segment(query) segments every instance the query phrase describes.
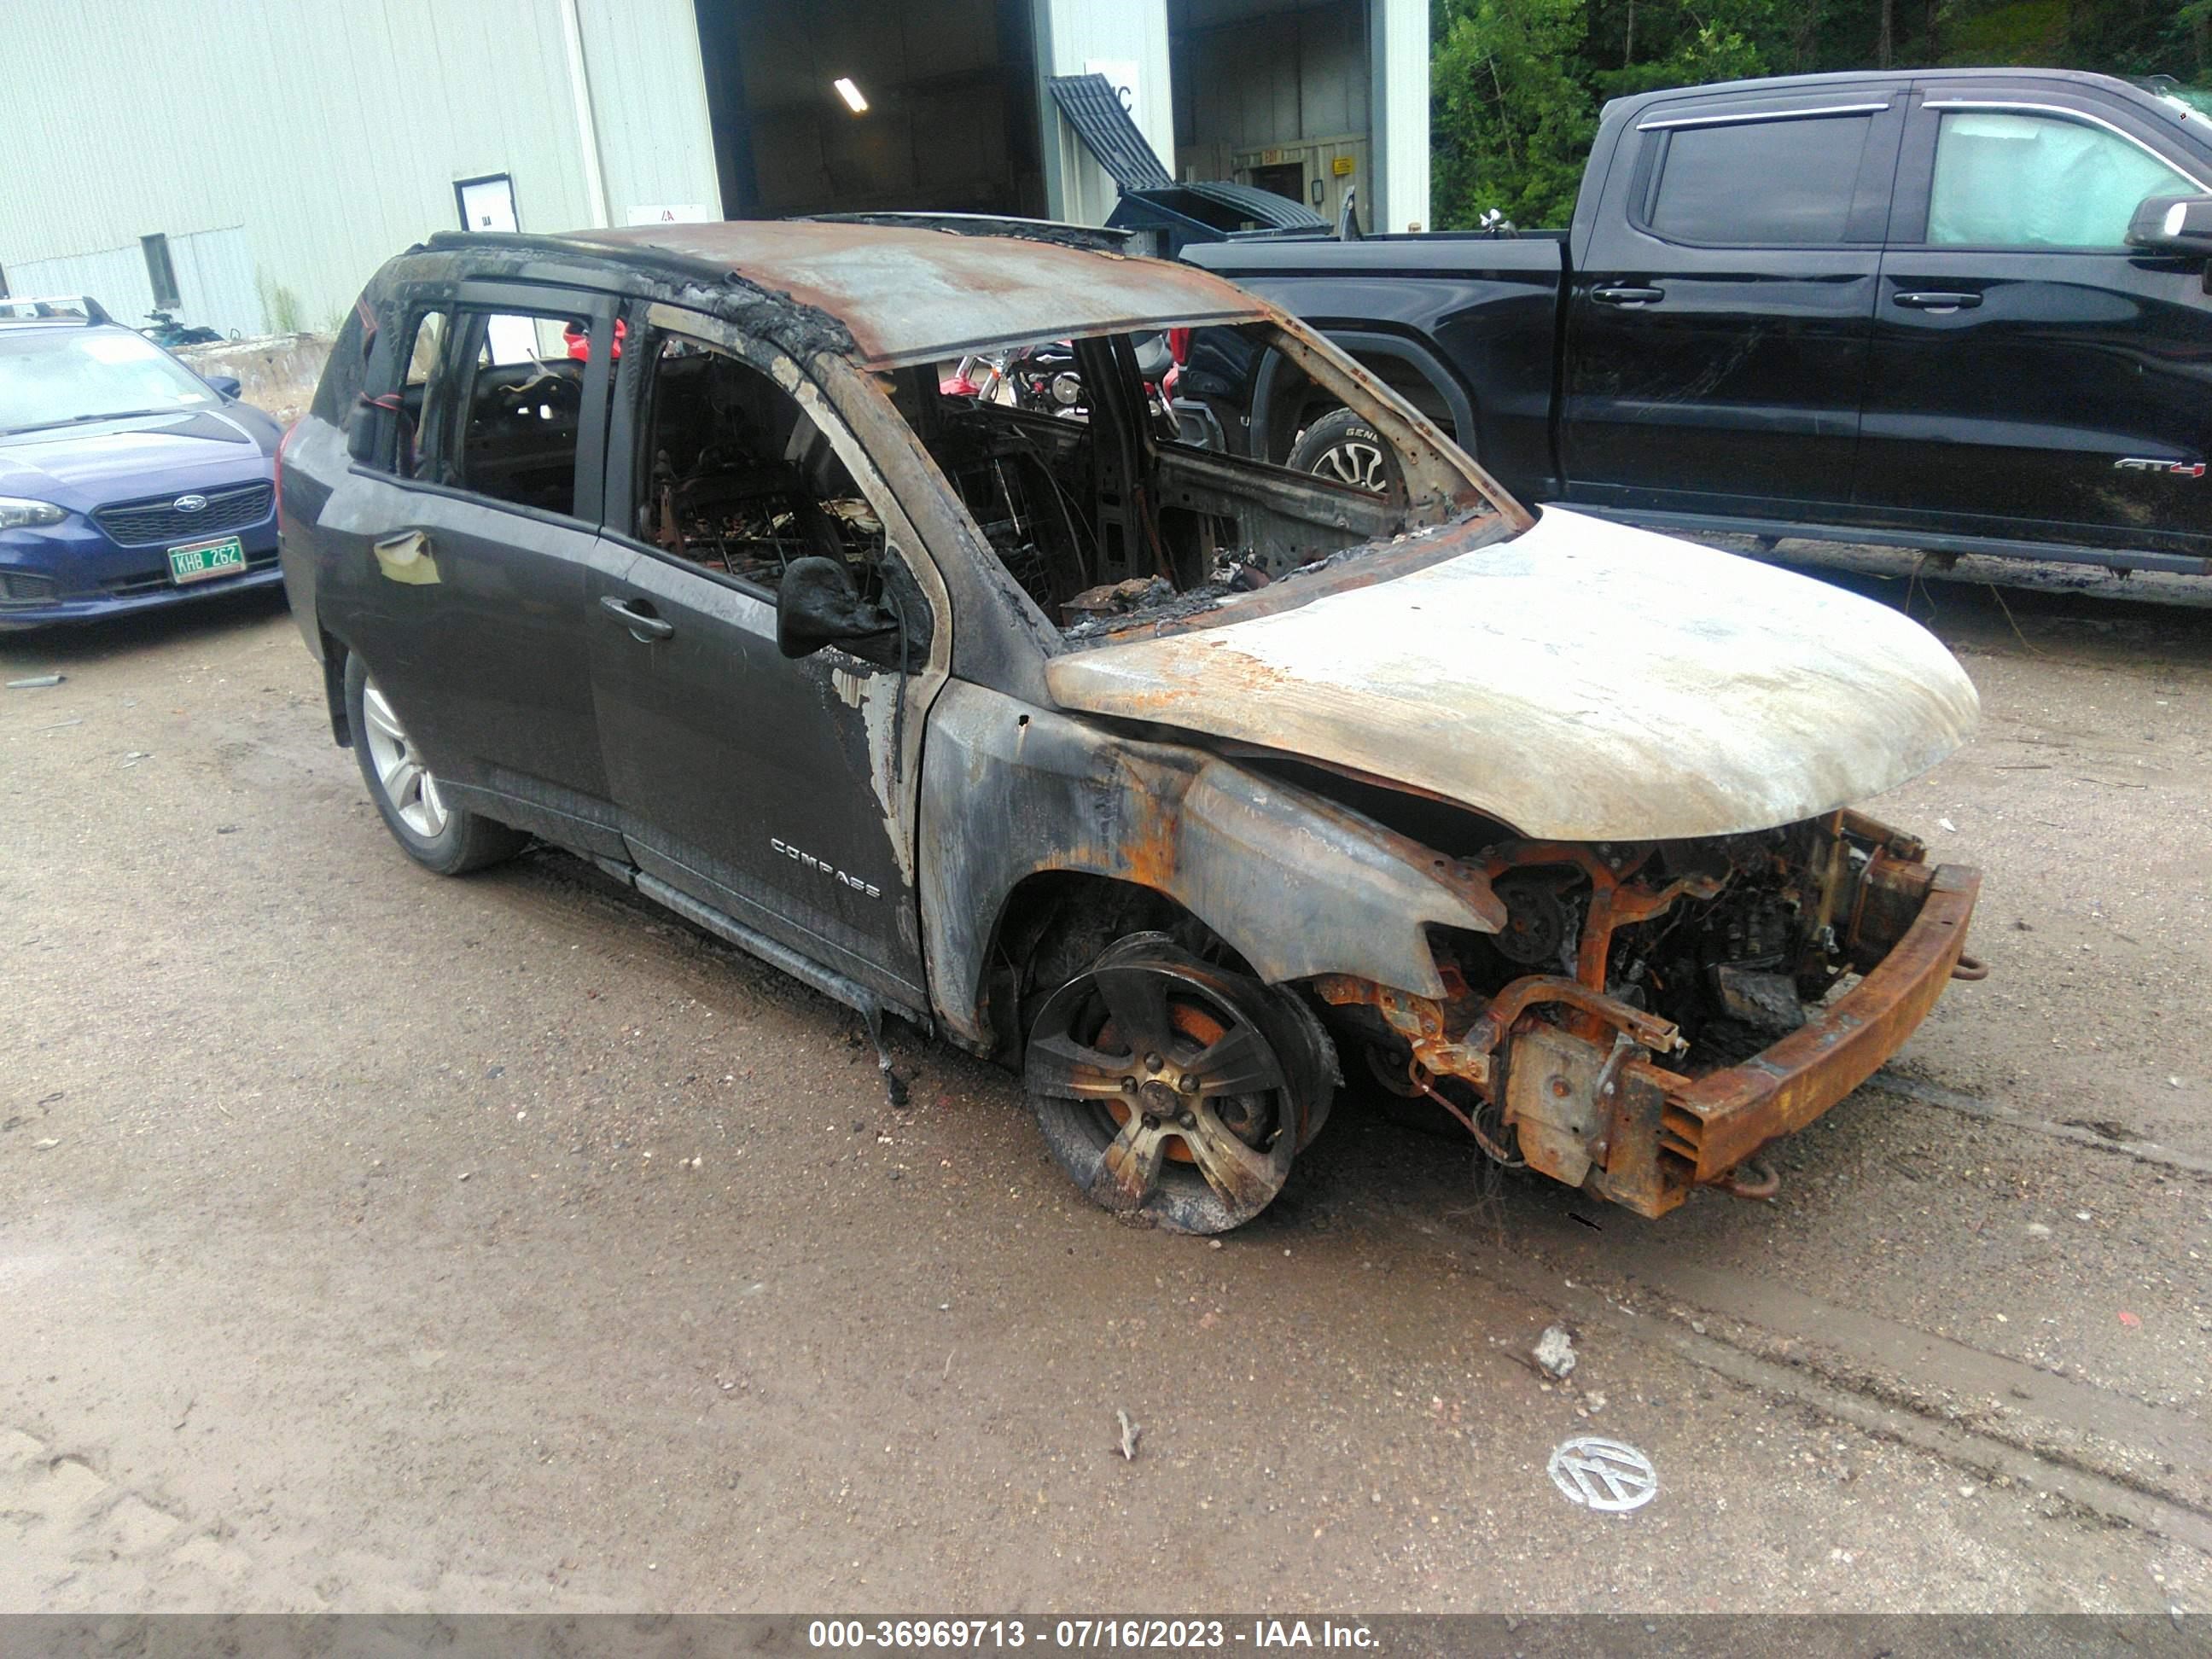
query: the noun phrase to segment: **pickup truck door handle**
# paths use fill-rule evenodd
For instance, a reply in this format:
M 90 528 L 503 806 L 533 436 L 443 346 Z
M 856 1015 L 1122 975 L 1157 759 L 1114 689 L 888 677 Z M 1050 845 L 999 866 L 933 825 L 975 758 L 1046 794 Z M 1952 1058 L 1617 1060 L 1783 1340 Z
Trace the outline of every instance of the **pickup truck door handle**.
M 1616 307 L 1638 307 L 1653 304 L 1664 299 L 1664 289 L 1657 287 L 1601 287 L 1591 290 L 1591 298 L 1595 302 Z
M 1979 293 L 1937 291 L 1905 291 L 1893 295 L 1892 303 L 1900 307 L 1940 313 L 1978 307 L 1983 301 Z
M 602 608 L 626 627 L 634 637 L 641 642 L 651 642 L 667 639 L 672 635 L 674 629 L 672 623 L 645 609 L 634 608 L 631 602 L 613 595 L 605 595 L 600 599 Z

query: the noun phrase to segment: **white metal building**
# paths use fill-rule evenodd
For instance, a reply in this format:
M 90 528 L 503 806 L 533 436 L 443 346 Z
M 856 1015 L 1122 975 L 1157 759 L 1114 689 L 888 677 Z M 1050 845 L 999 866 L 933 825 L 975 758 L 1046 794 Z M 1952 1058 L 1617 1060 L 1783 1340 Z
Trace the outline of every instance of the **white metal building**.
M 1427 7 L 1425 0 L 8 0 L 9 90 L 0 112 L 0 294 L 90 293 L 123 319 L 163 305 L 187 322 L 244 333 L 330 327 L 382 258 L 433 232 L 460 225 L 543 231 L 646 221 L 898 208 L 985 211 L 1103 221 L 1115 192 L 1045 91 L 1051 76 L 1104 72 L 1162 161 L 1181 179 L 1233 179 L 1294 197 L 1333 217 L 1348 185 L 1369 228 L 1400 229 L 1428 219 Z

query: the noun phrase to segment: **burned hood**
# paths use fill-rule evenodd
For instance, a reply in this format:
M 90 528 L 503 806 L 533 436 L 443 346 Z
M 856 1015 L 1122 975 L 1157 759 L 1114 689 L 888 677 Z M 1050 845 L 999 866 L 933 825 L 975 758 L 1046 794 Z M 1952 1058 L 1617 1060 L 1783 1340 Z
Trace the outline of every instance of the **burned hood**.
M 1388 580 L 1329 592 L 1303 605 L 1182 633 L 1067 653 L 1048 664 L 1048 689 L 1063 708 L 1164 725 L 1307 757 L 1449 798 L 1534 838 L 1581 841 L 1680 838 L 1745 832 L 1805 819 L 1880 793 L 1923 772 L 1966 741 L 1979 714 L 1976 690 L 1949 651 L 1913 621 L 1874 601 L 1751 560 L 1551 507 L 1529 531 Z

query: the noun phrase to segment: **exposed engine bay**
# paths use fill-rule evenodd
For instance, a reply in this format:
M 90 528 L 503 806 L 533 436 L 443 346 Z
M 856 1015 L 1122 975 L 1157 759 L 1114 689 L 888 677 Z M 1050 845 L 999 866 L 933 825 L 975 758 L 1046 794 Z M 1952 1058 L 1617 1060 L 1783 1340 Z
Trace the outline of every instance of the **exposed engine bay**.
M 1496 933 L 1438 930 L 1431 939 L 1446 994 L 1433 1000 L 1338 976 L 1316 984 L 1341 1042 L 1386 1089 L 1442 1105 L 1498 1164 L 1534 1170 L 1651 1214 L 1673 1207 L 1699 1179 L 1758 1194 L 1771 1177 L 1709 1145 L 1705 1105 L 1723 1100 L 1746 1061 L 1755 1071 L 1778 1042 L 1796 1036 L 1829 1047 L 1857 1023 L 1838 1000 L 1899 945 L 1933 879 L 1921 844 L 1849 811 L 1769 831 L 1696 841 L 1591 845 L 1504 840 L 1468 852 L 1462 866 L 1487 881 L 1504 914 Z M 1978 976 L 1954 942 L 1946 975 Z M 1647 1126 L 1629 1121 L 1639 1085 Z

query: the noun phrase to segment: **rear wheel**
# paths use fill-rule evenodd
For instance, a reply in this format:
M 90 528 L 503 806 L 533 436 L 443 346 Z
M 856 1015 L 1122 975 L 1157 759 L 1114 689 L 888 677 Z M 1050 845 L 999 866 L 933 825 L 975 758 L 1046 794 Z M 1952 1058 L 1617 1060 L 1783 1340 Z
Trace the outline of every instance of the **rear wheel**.
M 1388 493 L 1402 480 L 1396 459 L 1378 432 L 1351 410 L 1339 408 L 1318 417 L 1302 433 L 1287 461 L 1290 467 L 1379 495 Z
M 1333 1072 L 1318 1023 L 1285 994 L 1201 962 L 1158 933 L 1125 937 L 1045 1002 L 1027 1042 L 1024 1082 L 1048 1146 L 1078 1185 L 1101 1206 L 1175 1232 L 1223 1233 L 1255 1217 L 1283 1189 L 1295 1155 L 1325 1116 Z
M 356 653 L 348 657 L 344 682 L 349 723 L 364 782 L 390 832 L 411 859 L 438 874 L 458 875 L 507 859 L 520 850 L 529 839 L 520 832 L 447 801 L 387 699 L 369 674 L 362 659 Z

